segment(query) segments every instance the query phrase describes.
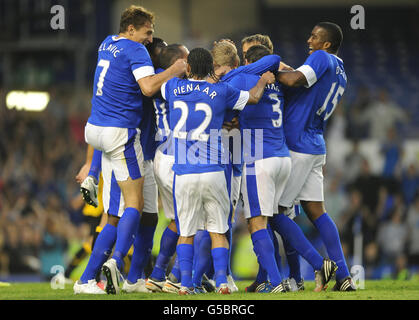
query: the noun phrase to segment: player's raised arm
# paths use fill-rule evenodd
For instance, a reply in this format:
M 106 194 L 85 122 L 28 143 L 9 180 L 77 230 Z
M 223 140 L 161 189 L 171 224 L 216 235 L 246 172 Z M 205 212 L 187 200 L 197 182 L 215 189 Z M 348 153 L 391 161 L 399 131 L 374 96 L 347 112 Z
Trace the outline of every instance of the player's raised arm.
M 146 96 L 151 97 L 157 93 L 161 89 L 162 84 L 175 77 L 179 77 L 183 76 L 186 71 L 186 59 L 178 59 L 173 65 L 163 72 L 145 77 L 138 80 L 138 83 L 141 89 L 142 93 Z
M 253 88 L 249 90 L 249 97 L 248 104 L 257 104 L 261 98 L 264 92 L 265 88 L 267 84 L 271 84 L 275 82 L 275 77 L 272 72 L 268 71 L 263 74 L 262 75 L 257 83 Z

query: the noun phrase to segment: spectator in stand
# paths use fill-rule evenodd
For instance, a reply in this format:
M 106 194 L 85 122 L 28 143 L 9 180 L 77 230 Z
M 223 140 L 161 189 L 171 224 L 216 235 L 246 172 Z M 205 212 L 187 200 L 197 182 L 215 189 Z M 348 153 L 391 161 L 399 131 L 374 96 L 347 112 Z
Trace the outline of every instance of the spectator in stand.
M 407 244 L 407 248 L 408 262 L 409 266 L 419 269 L 419 191 L 415 195 L 414 201 L 408 210 L 407 217 L 407 227 L 408 231 Z
M 354 181 L 351 186 L 358 190 L 362 195 L 363 199 L 363 203 L 367 206 L 370 211 L 375 213 L 378 202 L 378 188 L 381 184 L 381 180 L 379 176 L 372 174 L 369 163 L 367 159 L 363 159 L 361 166 L 360 174 Z
M 343 178 L 346 184 L 350 184 L 360 175 L 363 164 L 366 159 L 361 153 L 359 149 L 360 144 L 358 140 L 352 140 L 352 148 L 351 152 L 349 152 L 345 158 L 344 163 Z
M 403 199 L 405 202 L 406 206 L 408 206 L 413 203 L 415 196 L 419 191 L 419 173 L 415 164 L 416 163 L 410 163 L 407 168 L 402 171 L 401 180 L 401 188 L 403 195 Z
M 362 121 L 370 128 L 368 137 L 383 142 L 387 137 L 387 133 L 390 128 L 395 127 L 400 123 L 408 123 L 408 116 L 402 108 L 390 100 L 387 90 L 381 89 L 378 95 L 378 99 L 367 106 L 361 117 Z
M 347 138 L 357 140 L 366 138 L 368 134 L 368 130 L 367 127 L 362 119 L 362 116 L 368 105 L 370 104 L 371 100 L 370 92 L 367 86 L 360 86 L 356 95 L 356 99 L 351 107 L 347 109 L 347 117 L 348 121 L 347 130 L 346 134 Z
M 54 266 L 60 266 L 64 267 L 66 264 L 66 252 L 68 244 L 66 239 L 63 234 L 58 222 L 56 220 L 52 215 L 49 215 L 46 220 L 46 228 L 44 232 L 41 246 L 40 251 L 41 273 L 45 280 L 50 280 L 55 274 L 50 270 Z
M 342 214 L 341 218 L 337 223 L 342 235 L 342 245 L 345 251 L 345 255 L 349 257 L 353 255 L 355 237 L 358 232 L 362 232 L 363 238 L 363 248 L 374 247 L 376 230 L 376 219 L 367 206 L 363 202 L 363 194 L 358 190 L 354 188 L 350 190 L 348 205 L 347 209 Z
M 384 165 L 382 175 L 385 179 L 389 179 L 391 180 L 395 179 L 396 175 L 400 170 L 402 154 L 401 142 L 398 138 L 396 128 L 394 127 L 390 127 L 387 132 L 387 139 L 383 143 L 381 149 L 381 153 L 384 157 Z
M 388 220 L 380 224 L 377 236 L 377 242 L 379 246 L 380 252 L 381 263 L 394 265 L 398 258 L 405 254 L 405 248 L 408 230 L 406 225 L 403 220 L 403 206 L 395 206 L 391 212 Z

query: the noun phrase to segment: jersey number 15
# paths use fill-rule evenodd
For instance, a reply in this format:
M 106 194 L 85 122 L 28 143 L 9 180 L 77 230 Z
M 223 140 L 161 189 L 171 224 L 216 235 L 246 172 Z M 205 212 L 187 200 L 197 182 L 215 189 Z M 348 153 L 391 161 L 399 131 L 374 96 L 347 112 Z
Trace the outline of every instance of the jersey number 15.
M 327 110 L 324 117 L 324 121 L 326 121 L 331 115 L 335 109 L 340 98 L 343 95 L 345 88 L 341 86 L 339 86 L 332 100 L 332 107 L 328 113 Z M 332 95 L 335 90 L 337 83 L 338 82 L 334 82 L 331 87 L 327 96 L 321 108 L 318 109 L 317 114 L 319 116 L 326 110 Z

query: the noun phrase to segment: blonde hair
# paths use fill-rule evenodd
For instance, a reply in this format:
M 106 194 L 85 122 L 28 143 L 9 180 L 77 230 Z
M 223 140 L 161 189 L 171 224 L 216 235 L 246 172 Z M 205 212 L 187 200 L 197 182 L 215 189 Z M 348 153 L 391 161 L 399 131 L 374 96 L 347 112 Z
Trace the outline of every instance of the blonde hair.
M 254 42 L 263 45 L 269 49 L 271 54 L 273 53 L 273 44 L 269 36 L 268 35 L 256 34 L 254 35 L 253 35 L 243 38 L 241 42 L 242 46 L 246 43 L 252 43 Z
M 214 67 L 227 66 L 234 68 L 239 64 L 239 58 L 236 47 L 232 44 L 226 41 L 222 41 L 214 44 L 213 48 L 211 51 L 213 58 L 214 63 Z
M 137 30 L 141 27 L 146 23 L 149 22 L 154 26 L 155 14 L 140 6 L 131 5 L 129 8 L 125 9 L 121 16 L 120 23 L 120 33 L 126 32 L 129 25 L 133 25 Z

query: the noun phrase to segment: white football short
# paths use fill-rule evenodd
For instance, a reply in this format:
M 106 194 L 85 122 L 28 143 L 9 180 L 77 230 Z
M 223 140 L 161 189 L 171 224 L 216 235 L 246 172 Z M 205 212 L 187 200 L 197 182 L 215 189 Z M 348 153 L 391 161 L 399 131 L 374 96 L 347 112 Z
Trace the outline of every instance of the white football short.
M 174 192 L 175 196 L 174 203 L 176 222 L 179 234 L 185 237 L 195 235 L 199 229 L 204 229 L 210 232 L 224 234 L 228 229 L 228 219 L 230 208 L 230 201 L 228 196 L 226 179 L 224 171 L 218 171 L 216 172 L 211 172 L 196 174 L 175 175 L 174 180 Z
M 106 159 L 109 163 L 117 181 L 125 181 L 129 178 L 134 180 L 144 176 L 143 158 L 143 154 L 140 142 L 140 129 L 135 129 L 97 126 L 87 123 L 85 127 L 85 141 L 95 149 L 102 151 L 102 159 Z
M 233 206 L 233 210 L 235 210 L 237 206 L 240 196 L 240 191 L 242 176 L 236 176 L 232 175 L 231 186 L 230 198 L 232 206 Z
M 174 162 L 174 156 L 164 154 L 158 149 L 157 149 L 154 160 L 154 169 L 155 179 L 157 184 L 160 197 L 165 215 L 167 219 L 175 220 L 175 216 L 173 202 L 173 183 L 174 173 L 172 169 Z
M 121 190 L 117 182 L 109 161 L 102 156 L 102 174 L 104 183 L 103 186 L 103 199 L 104 211 L 115 216 L 121 217 L 124 211 L 125 205 Z M 158 213 L 158 198 L 157 185 L 155 179 L 154 180 L 153 164 L 152 160 L 148 160 L 144 162 L 144 180 L 143 191 L 144 203 L 143 212 L 152 213 Z
M 290 177 L 281 197 L 279 203 L 281 207 L 289 208 L 293 206 L 296 201 L 317 201 L 321 202 L 324 201 L 323 184 L 323 174 L 322 169 L 326 162 L 326 155 L 318 155 L 306 154 L 290 151 L 292 166 Z
M 273 157 L 257 160 L 251 164 L 245 164 L 243 168 L 241 192 L 243 196 L 244 208 L 244 217 L 247 219 L 258 216 L 264 216 L 271 217 L 278 212 L 278 206 L 279 200 L 287 182 L 291 171 L 291 159 L 288 157 Z
M 143 189 L 144 205 L 143 212 L 150 213 L 158 213 L 158 189 L 155 177 L 153 160 L 145 160 L 144 163 L 144 184 Z

